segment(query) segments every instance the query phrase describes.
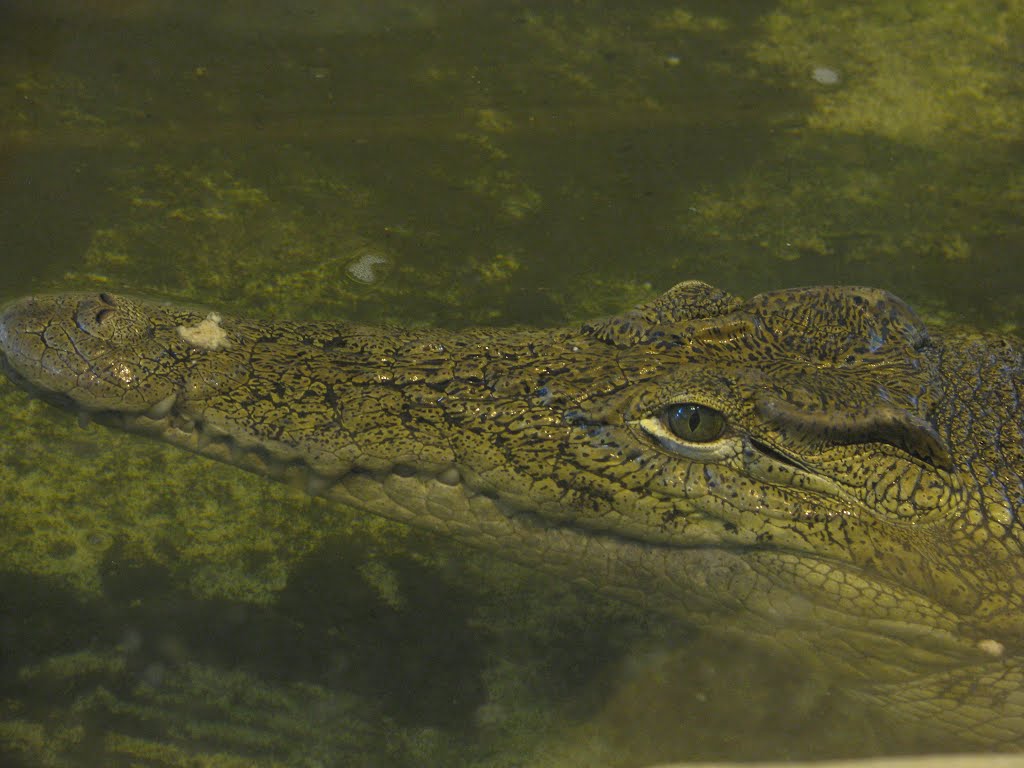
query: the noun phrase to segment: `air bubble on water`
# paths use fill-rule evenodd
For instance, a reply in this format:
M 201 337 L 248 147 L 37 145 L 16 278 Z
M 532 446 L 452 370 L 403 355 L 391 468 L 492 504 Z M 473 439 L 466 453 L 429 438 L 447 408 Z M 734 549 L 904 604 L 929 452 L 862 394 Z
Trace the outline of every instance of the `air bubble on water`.
M 821 85 L 830 86 L 839 84 L 841 80 L 841 76 L 838 70 L 828 67 L 819 66 L 814 68 L 811 73 L 812 79 Z
M 383 252 L 374 250 L 363 250 L 346 265 L 346 272 L 350 278 L 359 283 L 368 285 L 379 282 L 386 273 L 391 264 L 391 258 Z

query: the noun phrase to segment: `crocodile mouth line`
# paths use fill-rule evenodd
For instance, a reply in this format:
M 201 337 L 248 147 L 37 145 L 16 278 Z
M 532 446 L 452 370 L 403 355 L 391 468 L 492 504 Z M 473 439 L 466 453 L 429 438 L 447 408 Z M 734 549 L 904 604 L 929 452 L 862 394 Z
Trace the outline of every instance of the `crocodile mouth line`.
M 327 498 L 359 477 L 384 486 L 390 478 L 416 480 L 423 488 L 432 483 L 458 489 L 468 503 L 480 497 L 489 501 L 505 518 L 535 530 L 571 530 L 586 536 L 663 551 L 718 550 L 738 553 L 770 550 L 828 563 L 836 567 L 850 568 L 853 564 L 789 547 L 780 547 L 764 541 L 756 545 L 703 541 L 675 542 L 646 538 L 611 529 L 577 524 L 572 517 L 544 515 L 532 507 L 507 497 L 491 486 L 480 482 L 458 465 L 452 462 L 415 466 L 408 462 L 384 461 L 340 465 L 330 471 L 319 470 L 296 449 L 284 444 L 252 438 L 245 440 L 178 409 L 175 396 L 171 396 L 144 411 L 92 410 L 82 407 L 66 394 L 36 392 L 38 396 L 77 415 L 79 425 L 84 428 L 92 422 L 126 432 L 138 434 L 288 485 L 311 496 Z M 728 520 L 713 518 L 721 525 L 728 525 Z M 705 513 L 694 512 L 710 520 Z
M 172 395 L 145 410 L 127 411 L 112 409 L 94 410 L 81 406 L 70 395 L 31 388 L 34 395 L 76 416 L 79 426 L 85 428 L 92 422 L 124 432 L 137 434 L 283 483 L 312 496 L 330 498 L 360 477 L 383 486 L 391 478 L 414 480 L 425 487 L 432 483 L 458 489 L 469 503 L 482 496 L 505 518 L 535 530 L 570 529 L 583 535 L 654 549 L 673 550 L 700 549 L 727 549 L 739 551 L 744 547 L 715 546 L 706 542 L 678 543 L 650 540 L 607 529 L 576 524 L 570 516 L 547 517 L 529 506 L 507 497 L 491 486 L 481 482 L 458 465 L 450 462 L 431 465 L 398 461 L 384 461 L 339 465 L 329 471 L 318 469 L 298 450 L 285 444 L 256 438 L 242 439 L 180 409 Z
M 317 468 L 297 449 L 286 444 L 252 437 L 246 440 L 214 426 L 200 416 L 188 413 L 181 406 L 179 394 L 173 393 L 146 408 L 135 411 L 111 409 L 94 410 L 82 405 L 68 394 L 36 387 L 10 365 L 5 355 L 0 354 L 0 366 L 15 383 L 39 398 L 77 417 L 79 426 L 86 427 L 92 422 L 122 431 L 141 435 L 285 484 L 310 496 L 328 498 L 358 477 L 383 485 L 392 477 L 417 480 L 423 488 L 432 483 L 459 489 L 469 503 L 480 496 L 488 500 L 504 517 L 535 530 L 569 529 L 586 536 L 663 551 L 718 550 L 738 553 L 769 550 L 829 564 L 833 567 L 856 568 L 852 563 L 798 549 L 760 541 L 757 545 L 702 541 L 676 542 L 647 538 L 611 529 L 577 524 L 571 516 L 544 516 L 534 508 L 506 497 L 493 487 L 474 480 L 473 474 L 451 462 L 429 465 L 387 461 L 341 464 L 327 471 Z M 783 457 L 792 467 L 804 469 L 789 457 Z M 715 517 L 719 525 L 728 525 L 731 521 Z

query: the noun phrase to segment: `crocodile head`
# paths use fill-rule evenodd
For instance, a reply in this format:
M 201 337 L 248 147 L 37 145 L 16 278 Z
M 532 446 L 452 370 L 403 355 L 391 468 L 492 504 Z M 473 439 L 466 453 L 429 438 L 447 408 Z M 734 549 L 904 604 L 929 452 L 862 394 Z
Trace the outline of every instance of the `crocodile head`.
M 622 315 L 571 328 L 540 330 L 410 331 L 349 325 L 260 322 L 103 293 L 34 297 L 9 305 L 0 319 L 0 346 L 9 375 L 39 395 L 96 419 L 280 478 L 364 509 L 437 531 L 667 612 L 771 634 L 783 627 L 827 626 L 850 653 L 850 664 L 926 666 L 955 652 L 1000 655 L 1020 642 L 1024 578 L 1020 567 L 1021 425 L 1016 403 L 1021 357 L 1010 343 L 978 337 L 933 338 L 905 303 L 882 290 L 832 287 L 785 290 L 741 300 L 702 283 L 688 282 Z

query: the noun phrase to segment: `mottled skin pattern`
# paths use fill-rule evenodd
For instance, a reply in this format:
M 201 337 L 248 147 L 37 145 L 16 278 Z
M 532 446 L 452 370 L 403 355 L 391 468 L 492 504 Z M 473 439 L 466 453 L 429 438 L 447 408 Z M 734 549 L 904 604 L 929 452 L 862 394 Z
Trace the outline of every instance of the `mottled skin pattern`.
M 620 597 L 724 631 L 759 636 L 888 707 L 891 717 L 921 720 L 989 748 L 1024 748 L 1022 522 L 1024 439 L 1019 403 L 1023 361 L 1016 341 L 992 336 L 931 334 L 901 300 L 875 289 L 826 287 L 778 291 L 743 300 L 690 281 L 621 316 L 565 329 L 436 331 L 252 321 L 103 293 L 36 297 L 9 305 L 0 319 L 0 346 L 9 376 L 37 394 L 106 422 L 283 479 L 374 513 L 437 531 Z

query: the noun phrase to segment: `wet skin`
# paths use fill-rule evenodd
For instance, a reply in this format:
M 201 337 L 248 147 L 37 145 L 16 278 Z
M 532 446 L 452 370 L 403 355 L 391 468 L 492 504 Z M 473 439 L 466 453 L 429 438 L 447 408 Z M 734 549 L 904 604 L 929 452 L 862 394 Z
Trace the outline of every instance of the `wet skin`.
M 1019 391 L 1023 369 L 1019 341 L 994 335 L 932 333 L 904 303 L 884 290 L 828 287 L 776 291 L 742 300 L 702 283 L 688 282 L 622 315 L 568 328 L 443 331 L 258 321 L 104 293 L 39 296 L 9 304 L 0 318 L 0 348 L 9 377 L 35 394 L 100 421 L 283 480 L 375 514 L 429 529 L 667 614 L 784 648 L 885 707 L 890 717 L 929 722 L 967 742 L 1007 749 L 1024 747 L 1024 668 L 1019 655 L 1024 631 L 1021 504 L 1024 496 L 1024 441 Z

